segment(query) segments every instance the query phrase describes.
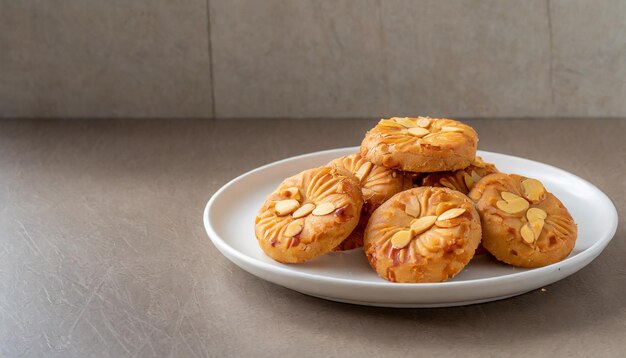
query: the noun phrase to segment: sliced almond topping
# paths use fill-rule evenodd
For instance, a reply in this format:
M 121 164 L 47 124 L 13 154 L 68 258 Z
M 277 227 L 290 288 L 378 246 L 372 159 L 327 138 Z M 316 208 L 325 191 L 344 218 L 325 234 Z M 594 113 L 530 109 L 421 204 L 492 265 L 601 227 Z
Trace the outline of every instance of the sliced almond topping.
M 442 214 L 437 218 L 438 221 L 442 221 L 452 219 L 457 217 L 463 214 L 466 210 L 465 208 L 454 208 L 448 210 Z
M 421 211 L 421 207 L 419 201 L 417 197 L 414 196 L 409 199 L 408 203 L 405 204 L 405 212 L 409 215 L 413 217 L 418 217 Z
M 460 224 L 458 221 L 454 220 L 446 220 L 440 221 L 442 220 L 438 220 L 435 222 L 435 226 L 442 228 L 449 228 L 457 226 Z
M 396 233 L 392 236 L 391 241 L 392 246 L 397 249 L 401 249 L 408 245 L 412 239 L 413 235 L 412 236 L 411 230 L 404 230 Z
M 431 215 L 429 216 L 425 216 L 414 220 L 411 224 L 411 230 L 415 233 L 413 234 L 418 235 L 426 231 L 432 227 L 436 221 L 437 220 L 437 216 Z
M 529 207 L 529 203 L 525 199 L 521 198 L 516 200 L 506 201 L 502 200 L 496 202 L 496 206 L 501 210 L 507 213 L 512 214 L 518 213 L 524 211 Z
M 393 120 L 387 119 L 382 119 L 377 125 L 389 127 L 398 128 L 402 127 L 400 124 Z
M 545 223 L 545 219 L 547 218 L 547 213 L 543 210 L 539 208 L 531 208 L 527 211 L 526 216 L 535 238 L 539 238 L 541 232 Z
M 463 132 L 463 129 L 458 127 L 450 126 L 442 126 L 441 129 L 441 131 L 454 132 Z
M 427 129 L 419 127 L 413 127 L 408 129 L 408 133 L 414 136 L 421 137 L 422 137 L 430 133 L 431 132 Z
M 450 202 L 440 202 L 439 204 L 438 202 L 435 212 L 436 216 L 438 216 L 451 209 L 455 208 L 456 206 L 454 203 Z
M 472 165 L 479 168 L 484 168 L 486 165 L 486 161 L 485 163 L 481 156 L 476 156 L 473 162 L 472 161 Z
M 336 209 L 334 204 L 330 202 L 326 202 L 319 205 L 312 211 L 312 214 L 316 216 L 323 216 L 328 214 L 332 212 Z
M 504 200 L 496 202 L 496 206 L 501 210 L 505 212 L 510 214 L 514 214 L 525 210 L 529 208 L 529 203 L 524 199 L 517 195 L 510 192 L 502 192 L 501 195 Z
M 528 224 L 526 224 L 521 227 L 520 232 L 520 233 L 522 237 L 525 242 L 530 244 L 534 242 L 535 241 L 535 237 L 533 232 L 531 228 L 530 228 Z
M 474 181 L 471 176 L 466 173 L 467 172 L 462 172 L 463 179 L 465 184 L 469 191 L 470 190 L 471 190 L 474 185 Z
M 423 117 L 420 117 L 417 121 L 417 126 L 424 128 L 425 128 L 429 127 L 432 122 L 432 119 Z
M 449 178 L 444 177 L 439 179 L 439 184 L 440 184 L 445 187 L 453 190 L 457 190 L 456 186 L 451 182 Z
M 478 181 L 483 178 L 478 174 L 477 175 L 476 171 L 472 171 L 471 174 L 471 178 L 475 181 L 473 182 L 478 182 Z
M 287 237 L 292 237 L 300 233 L 303 229 L 304 223 L 304 219 L 297 219 L 288 224 L 284 232 L 284 236 Z
M 531 228 L 535 237 L 535 238 L 539 238 L 540 235 L 542 230 L 545 223 L 546 222 L 542 219 L 536 219 L 534 220 L 529 222 Z
M 311 203 L 306 203 L 299 208 L 295 211 L 293 212 L 292 216 L 295 218 L 299 218 L 304 217 L 310 214 L 315 208 L 315 204 Z
M 513 193 L 509 192 L 501 192 L 501 196 L 504 200 L 509 201 L 514 200 L 521 199 L 521 197 Z
M 531 208 L 527 210 L 526 216 L 529 221 L 534 221 L 538 219 L 545 220 L 547 217 L 547 213 L 543 210 L 539 208 Z
M 299 206 L 300 205 L 298 201 L 294 199 L 286 199 L 288 200 L 283 200 L 276 202 L 275 206 L 275 210 L 279 216 L 283 216 L 291 213 L 296 210 Z
M 280 195 L 288 198 L 293 199 L 300 200 L 300 192 L 298 188 L 296 187 L 289 187 L 291 188 L 287 188 L 280 191 Z
M 365 162 L 364 164 L 360 166 L 360 167 L 355 174 L 356 177 L 361 181 L 362 181 L 368 176 L 372 169 L 373 165 L 371 162 Z
M 407 128 L 415 127 L 417 125 L 415 121 L 407 117 L 395 117 L 394 120 L 398 123 Z
M 527 179 L 521 182 L 524 189 L 524 196 L 532 201 L 537 201 L 545 193 L 545 189 L 543 185 L 539 180 L 533 179 Z

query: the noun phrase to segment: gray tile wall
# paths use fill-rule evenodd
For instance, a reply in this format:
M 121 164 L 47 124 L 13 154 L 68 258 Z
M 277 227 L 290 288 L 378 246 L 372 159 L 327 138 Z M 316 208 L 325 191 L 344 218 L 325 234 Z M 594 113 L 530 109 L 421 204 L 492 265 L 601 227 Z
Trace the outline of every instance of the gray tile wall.
M 550 0 L 552 31 L 552 84 L 555 100 L 552 112 L 564 116 L 626 116 L 626 1 L 621 0 L 603 1 L 569 0 Z
M 28 117 L 33 116 L 59 117 L 202 117 L 210 115 L 212 107 L 211 96 L 210 63 L 206 4 L 205 0 L 0 0 L 0 116 Z
M 373 117 L 420 114 L 457 117 L 558 116 L 626 116 L 626 2 L 619 0 L 438 1 L 432 0 L 119 0 L 0 0 L 0 117 L 212 117 L 231 118 L 254 117 Z

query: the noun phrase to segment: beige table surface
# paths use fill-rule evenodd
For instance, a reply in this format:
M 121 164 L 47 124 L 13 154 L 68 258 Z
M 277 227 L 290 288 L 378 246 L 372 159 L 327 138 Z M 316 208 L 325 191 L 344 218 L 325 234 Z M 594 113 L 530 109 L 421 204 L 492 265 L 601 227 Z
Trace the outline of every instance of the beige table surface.
M 227 261 L 208 240 L 201 221 L 202 210 L 213 193 L 231 178 L 263 164 L 298 154 L 338 147 L 358 145 L 365 130 L 376 122 L 372 120 L 1 120 L 0 125 L 0 356 L 103 357 L 145 356 L 204 357 L 250 356 L 257 357 L 354 356 L 358 357 L 467 356 L 487 357 L 618 356 L 626 355 L 626 226 L 621 222 L 614 240 L 593 263 L 570 277 L 540 290 L 502 301 L 464 307 L 437 309 L 386 309 L 341 304 L 309 297 L 258 279 Z M 626 120 L 549 120 L 503 119 L 467 121 L 479 131 L 481 149 L 516 155 L 552 164 L 589 180 L 610 196 L 623 216 L 626 212 Z

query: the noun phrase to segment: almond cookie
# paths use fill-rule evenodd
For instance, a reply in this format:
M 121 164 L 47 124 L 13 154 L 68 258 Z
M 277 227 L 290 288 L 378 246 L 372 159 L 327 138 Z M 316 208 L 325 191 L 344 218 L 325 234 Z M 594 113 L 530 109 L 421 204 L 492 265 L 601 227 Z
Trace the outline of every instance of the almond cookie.
M 390 119 L 382 119 L 374 128 L 367 132 L 360 148 L 361 155 L 372 162 L 389 168 L 412 172 L 427 172 L 450 171 L 462 169 L 470 165 L 475 157 L 478 139 L 477 133 L 470 126 L 451 119 L 438 119 L 426 117 L 410 118 L 395 117 Z
M 515 266 L 531 268 L 545 266 L 562 260 L 569 255 L 573 248 L 577 237 L 577 227 L 571 215 L 558 198 L 546 190 L 540 181 L 513 174 L 496 173 L 486 176 L 475 185 L 468 195 L 475 201 L 482 221 L 483 235 L 482 243 L 486 250 L 499 260 Z
M 466 168 L 455 171 L 437 172 L 428 174 L 427 176 L 422 179 L 422 186 L 426 186 L 445 187 L 462 192 L 464 194 L 468 194 L 474 185 L 474 184 L 487 175 L 499 172 L 494 164 L 485 162 L 480 157 L 476 157 L 472 163 Z
M 269 195 L 255 219 L 255 235 L 261 248 L 267 255 L 280 262 L 287 263 L 301 263 L 318 257 L 330 251 L 341 243 L 352 231 L 359 221 L 363 200 L 358 180 L 349 172 L 337 168 L 321 167 L 304 171 L 283 181 L 275 191 Z
M 374 164 L 363 158 L 358 154 L 347 155 L 334 160 L 327 165 L 330 167 L 335 167 L 345 169 L 355 175 L 359 181 L 364 202 L 359 223 L 355 229 L 336 249 L 339 250 L 347 250 L 357 248 L 363 246 L 363 233 L 372 212 L 388 199 L 397 193 L 412 186 L 410 179 L 405 177 L 401 172 Z
M 480 218 L 470 199 L 460 192 L 446 188 L 420 187 L 398 193 L 378 208 L 372 215 L 365 232 L 364 249 L 370 264 L 381 278 L 394 282 L 416 283 L 423 282 L 441 282 L 449 279 L 461 271 L 473 256 L 481 238 Z

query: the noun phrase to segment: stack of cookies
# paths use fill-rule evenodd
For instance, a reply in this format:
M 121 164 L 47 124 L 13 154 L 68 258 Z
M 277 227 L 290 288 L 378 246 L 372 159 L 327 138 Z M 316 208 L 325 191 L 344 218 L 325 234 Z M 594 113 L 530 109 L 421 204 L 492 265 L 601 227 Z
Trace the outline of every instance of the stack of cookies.
M 576 241 L 577 227 L 567 209 L 539 180 L 512 174 L 500 173 L 495 166 L 476 157 L 478 137 L 473 128 L 460 122 L 449 119 L 395 117 L 382 120 L 366 134 L 358 153 L 335 159 L 323 167 L 309 169 L 285 180 L 267 198 L 255 220 L 255 234 L 260 246 L 267 255 L 282 263 L 302 263 L 332 251 L 358 249 L 362 248 L 371 266 L 382 278 L 394 282 L 441 282 L 449 279 L 461 271 L 475 255 L 480 245 L 496 258 L 504 263 L 520 267 L 540 267 L 560 261 L 569 255 Z

